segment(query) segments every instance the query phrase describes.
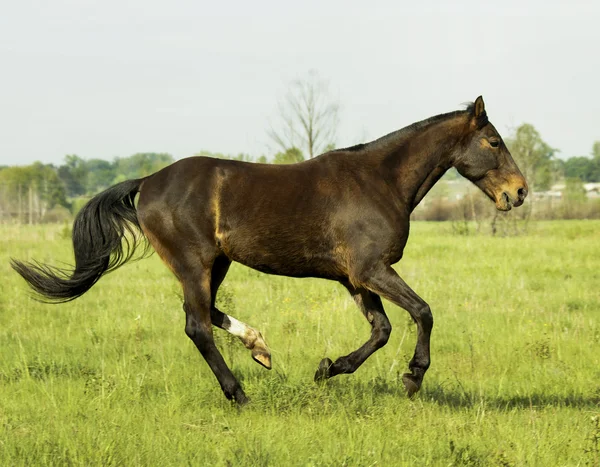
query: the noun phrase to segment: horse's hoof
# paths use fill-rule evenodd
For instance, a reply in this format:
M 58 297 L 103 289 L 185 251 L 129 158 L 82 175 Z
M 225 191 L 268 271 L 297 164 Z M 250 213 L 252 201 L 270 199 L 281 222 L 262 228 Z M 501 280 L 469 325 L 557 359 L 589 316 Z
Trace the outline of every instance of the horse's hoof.
M 253 349 L 252 354 L 252 358 L 258 363 L 267 369 L 271 370 L 272 366 L 271 361 L 271 356 L 270 354 L 263 351 L 261 351 Z
M 407 392 L 408 397 L 411 398 L 418 392 L 421 386 L 421 380 L 415 376 L 410 373 L 403 374 L 402 381 Z
M 332 360 L 328 358 L 324 358 L 320 363 L 318 368 L 315 374 L 314 381 L 317 382 L 322 382 L 330 377 L 330 368 L 333 364 Z
M 253 359 L 267 369 L 272 369 L 271 358 L 271 354 L 269 349 L 262 335 L 259 331 L 252 330 L 252 336 L 251 340 L 244 342 L 246 347 L 251 350 Z
M 250 403 L 250 400 L 245 394 L 242 390 L 238 390 L 232 399 L 235 404 L 238 408 L 242 408 Z

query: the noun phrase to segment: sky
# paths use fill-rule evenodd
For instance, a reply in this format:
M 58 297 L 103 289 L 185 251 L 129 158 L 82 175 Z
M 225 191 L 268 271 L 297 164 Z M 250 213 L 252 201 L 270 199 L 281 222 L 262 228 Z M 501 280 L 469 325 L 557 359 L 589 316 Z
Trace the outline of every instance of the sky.
M 315 69 L 341 104 L 337 144 L 338 148 L 374 139 L 429 116 L 452 111 L 482 94 L 491 123 L 505 136 L 523 122 L 534 124 L 546 142 L 560 150 L 560 158 L 590 154 L 593 142 L 600 139 L 600 1 L 465 1 L 461 2 L 349 1 L 246 1 L 69 0 L 0 2 L 0 165 L 27 164 L 37 161 L 60 164 L 67 154 L 110 160 L 140 152 L 168 152 L 178 159 L 206 150 L 231 154 L 272 155 L 273 151 L 266 130 L 277 123 L 277 104 L 293 80 L 306 78 Z

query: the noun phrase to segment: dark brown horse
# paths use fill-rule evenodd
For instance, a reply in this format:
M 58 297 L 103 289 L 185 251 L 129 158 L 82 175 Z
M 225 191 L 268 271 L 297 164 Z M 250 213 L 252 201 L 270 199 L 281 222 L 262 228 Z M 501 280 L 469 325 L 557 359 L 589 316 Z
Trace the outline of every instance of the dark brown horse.
M 409 396 L 419 390 L 430 363 L 430 335 L 434 321 L 429 306 L 398 276 L 392 265 L 400 260 L 409 234 L 410 213 L 445 172 L 452 167 L 475 184 L 504 211 L 521 205 L 527 194 L 527 184 L 494 126 L 488 121 L 481 96 L 465 110 L 441 115 L 414 124 L 370 143 L 329 152 L 314 159 L 291 165 L 267 165 L 198 157 L 183 159 L 148 177 L 117 184 L 91 199 L 74 220 L 73 239 L 76 266 L 73 271 L 13 261 L 12 266 L 40 294 L 51 302 L 69 301 L 85 293 L 104 274 L 127 262 L 139 242 L 134 230 L 138 227 L 183 286 L 186 320 L 185 333 L 191 338 L 217 378 L 226 397 L 242 405 L 248 399 L 213 342 L 212 324 L 239 337 L 259 363 L 270 369 L 270 352 L 259 332 L 215 308 L 215 296 L 233 260 L 266 273 L 298 277 L 316 277 L 338 281 L 345 286 L 372 327 L 371 337 L 359 349 L 332 362 L 329 358 L 322 359 L 315 376 L 315 381 L 355 371 L 370 355 L 387 343 L 392 328 L 381 302 L 380 296 L 407 310 L 417 325 L 417 347 L 403 381 Z M 140 192 L 137 210 L 133 198 Z

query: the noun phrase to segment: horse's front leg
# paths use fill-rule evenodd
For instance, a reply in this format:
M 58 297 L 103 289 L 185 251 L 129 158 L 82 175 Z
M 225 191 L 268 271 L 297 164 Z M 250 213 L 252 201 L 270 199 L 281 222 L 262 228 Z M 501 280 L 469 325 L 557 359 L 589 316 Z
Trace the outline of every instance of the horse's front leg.
M 429 305 L 422 299 L 402 280 L 391 266 L 380 264 L 373 267 L 363 268 L 352 281 L 383 297 L 408 311 L 417 326 L 417 341 L 414 355 L 409 364 L 410 373 L 403 374 L 403 382 L 410 397 L 420 389 L 424 375 L 430 364 L 430 337 L 433 324 L 433 317 Z
M 371 355 L 387 343 L 391 332 L 391 325 L 386 315 L 380 298 L 372 292 L 363 288 L 355 288 L 350 284 L 346 282 L 341 282 L 351 294 L 362 313 L 371 325 L 372 329 L 371 335 L 368 341 L 357 350 L 345 356 L 339 358 L 333 363 L 328 357 L 322 360 L 315 375 L 315 381 L 321 381 L 339 374 L 348 373 L 352 373 L 358 369 L 366 360 Z

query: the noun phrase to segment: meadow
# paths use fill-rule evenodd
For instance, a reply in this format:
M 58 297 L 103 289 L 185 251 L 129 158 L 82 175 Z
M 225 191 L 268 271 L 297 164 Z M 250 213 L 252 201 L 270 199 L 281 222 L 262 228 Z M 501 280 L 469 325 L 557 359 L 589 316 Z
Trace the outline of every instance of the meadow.
M 388 345 L 373 355 L 355 374 L 339 376 L 320 386 L 312 382 L 319 360 L 347 354 L 365 341 L 371 330 L 343 287 L 329 281 L 268 276 L 234 264 L 217 298 L 222 310 L 261 330 L 273 352 L 273 368 L 270 372 L 257 365 L 240 342 L 215 328 L 218 345 L 252 402 L 241 411 L 225 399 L 213 375 L 185 333 L 179 285 L 156 255 L 127 265 L 104 278 L 82 298 L 64 305 L 44 305 L 31 299 L 25 283 L 9 267 L 9 257 L 69 264 L 72 256 L 67 226 L 0 226 L 0 465 L 260 465 L 382 465 L 549 466 L 600 465 L 600 221 L 556 221 L 532 223 L 528 235 L 500 238 L 485 235 L 457 236 L 448 223 L 413 223 L 404 258 L 396 267 L 404 279 L 430 304 L 435 320 L 432 341 L 432 364 L 419 394 L 409 401 L 400 380 L 413 353 L 417 330 L 405 311 L 384 303 L 394 329 Z

